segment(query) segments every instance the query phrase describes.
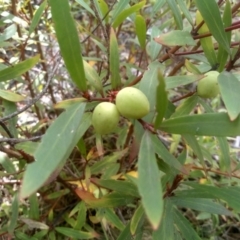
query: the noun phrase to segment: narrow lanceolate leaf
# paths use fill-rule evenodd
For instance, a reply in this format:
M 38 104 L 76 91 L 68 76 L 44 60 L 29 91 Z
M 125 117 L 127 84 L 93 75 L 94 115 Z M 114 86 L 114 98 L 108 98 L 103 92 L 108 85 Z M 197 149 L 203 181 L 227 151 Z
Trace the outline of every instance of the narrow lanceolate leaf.
M 209 62 L 212 67 L 215 67 L 217 64 L 217 59 L 214 47 L 213 40 L 212 36 L 208 36 L 208 37 L 201 38 L 200 41 L 201 45 L 205 55 Z M 198 34 L 202 34 L 207 33 L 209 32 L 209 28 L 207 26 L 205 22 L 200 28 L 198 31 Z M 198 10 L 196 13 L 196 24 L 199 25 L 202 23 L 203 19 L 200 12 Z
M 159 127 L 165 115 L 165 113 L 167 109 L 168 101 L 168 97 L 167 93 L 165 89 L 166 87 L 164 79 L 162 74 L 159 70 L 158 75 L 158 79 L 159 83 L 157 87 L 156 96 L 156 112 L 157 114 L 155 120 L 154 127 L 157 128 Z
M 219 8 L 216 1 L 214 0 L 194 0 L 198 9 L 200 12 L 204 20 L 213 36 L 219 44 L 223 46 L 226 51 L 230 54 L 231 54 L 229 42 L 226 34 L 225 31 L 220 13 Z
M 130 228 L 132 236 L 133 235 L 135 235 L 137 228 L 142 218 L 144 218 L 144 210 L 141 204 L 140 204 L 134 213 L 132 218 L 131 219 Z
M 88 63 L 84 60 L 83 59 L 84 69 L 86 74 L 86 78 L 91 86 L 93 87 L 102 94 L 103 87 L 102 84 L 101 80 L 96 70 Z
M 176 1 L 174 0 L 168 0 L 166 1 L 169 6 L 169 7 L 171 10 L 174 17 L 175 22 L 178 28 L 178 29 L 182 30 L 183 28 L 183 23 L 181 14 L 177 4 L 176 5 Z
M 160 176 L 155 156 L 154 146 L 152 142 L 150 133 L 146 131 L 143 136 L 141 143 L 140 148 L 138 163 L 138 171 L 139 175 L 138 180 L 138 187 L 142 200 L 142 204 L 146 214 L 153 228 L 156 229 L 159 225 L 161 218 L 163 209 L 162 186 L 161 188 Z
M 0 89 L 0 97 L 11 102 L 17 102 L 22 101 L 27 97 L 22 96 L 11 91 L 7 90 Z
M 135 22 L 136 34 L 139 42 L 142 49 L 145 49 L 146 37 L 146 22 L 144 18 L 139 14 L 138 13 L 135 19 Z
M 121 80 L 119 72 L 119 55 L 118 44 L 117 39 L 115 33 L 113 29 L 111 29 L 110 38 L 110 65 L 111 83 L 112 89 L 116 89 L 120 87 L 121 85 Z
M 167 46 L 174 46 L 178 45 L 179 46 L 183 46 L 187 45 L 194 46 L 196 45 L 196 43 L 193 39 L 191 35 L 188 31 L 174 30 L 167 33 L 163 34 L 158 37 L 154 38 L 155 41 L 160 44 Z
M 173 212 L 173 205 L 169 197 L 164 200 L 164 211 L 162 220 L 158 229 L 154 232 L 153 233 L 153 240 L 158 240 L 162 239 L 175 240 L 174 235 L 174 231 Z
M 8 228 L 8 230 L 9 234 L 13 234 L 14 231 L 17 226 L 17 224 L 19 213 L 19 201 L 18 194 L 15 194 L 14 198 L 13 198 L 11 206 L 11 210 L 12 214 L 11 214 L 9 223 Z
M 238 116 L 240 112 L 240 86 L 240 81 L 232 74 L 228 72 L 222 72 L 218 77 L 218 82 L 222 98 L 226 107 L 231 121 L 234 121 Z
M 15 65 L 11 67 L 6 68 L 0 71 L 0 82 L 8 80 L 13 79 L 20 76 L 24 73 L 32 68 L 39 60 L 40 55 L 36 55 L 35 57 L 28 59 Z
M 181 212 L 176 209 L 174 209 L 173 212 L 173 216 L 175 224 L 175 225 L 179 231 L 180 231 L 183 238 L 184 239 L 188 239 L 201 240 L 197 233 L 194 229 L 189 221 L 183 216 Z
M 98 234 L 94 232 L 87 232 L 74 229 L 65 227 L 56 227 L 55 230 L 60 233 L 64 235 L 65 236 L 76 239 L 91 239 L 98 238 Z
M 47 5 L 47 1 L 43 1 L 42 3 L 37 10 L 34 15 L 30 26 L 29 29 L 29 35 L 34 31 L 40 20 L 43 12 Z
M 205 114 L 194 115 L 188 116 L 184 116 L 170 119 L 163 122 L 162 123 L 159 129 L 166 132 L 178 134 L 189 134 L 205 136 L 235 136 L 240 135 L 240 117 L 233 121 L 230 121 L 229 116 L 225 113 L 207 113 Z
M 24 175 L 22 187 L 21 192 L 21 198 L 25 198 L 38 190 L 52 175 L 55 171 L 62 167 L 70 154 L 72 150 L 86 130 L 90 124 L 90 115 L 83 115 L 85 107 L 85 102 L 80 104 L 76 104 L 69 108 L 59 116 L 53 124 L 49 128 L 46 133 L 43 137 L 41 143 L 38 148 L 34 155 L 36 161 L 33 163 L 28 165 L 26 171 Z
M 116 16 L 116 17 L 112 25 L 114 27 L 112 28 L 117 28 L 127 17 L 141 9 L 145 4 L 147 2 L 145 1 L 146 0 L 142 1 L 124 10 Z M 124 1 L 119 1 L 122 2 Z
M 228 53 L 221 44 L 218 49 L 218 53 L 217 58 L 219 66 L 218 69 L 219 72 L 222 72 L 224 68 L 228 58 Z M 225 28 L 231 26 L 232 22 L 232 13 L 231 4 L 229 0 L 227 0 L 226 3 L 223 15 L 223 23 Z M 226 32 L 227 38 L 230 45 L 231 39 L 232 32 L 230 31 L 228 32 Z
M 70 12 L 69 1 L 65 0 L 57 1 L 59 0 L 50 0 L 51 11 L 55 29 L 62 56 L 66 65 L 68 71 L 74 83 L 78 86 L 81 91 L 87 91 L 87 86 L 86 82 L 84 69 L 83 65 L 81 49 L 80 42 L 75 24 Z

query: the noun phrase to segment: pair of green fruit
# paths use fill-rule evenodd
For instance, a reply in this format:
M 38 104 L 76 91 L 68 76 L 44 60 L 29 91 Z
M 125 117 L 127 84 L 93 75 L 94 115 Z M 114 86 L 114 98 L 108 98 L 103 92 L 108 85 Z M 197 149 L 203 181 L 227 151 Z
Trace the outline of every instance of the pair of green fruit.
M 148 114 L 150 109 L 150 105 L 148 100 L 146 96 L 139 90 L 133 87 L 126 87 L 118 92 L 116 96 L 116 105 L 110 102 L 103 102 L 97 105 L 93 112 L 92 119 L 92 124 L 94 127 L 96 132 L 100 134 L 107 134 L 115 130 L 118 124 L 121 115 L 126 118 L 139 119 L 143 117 Z M 197 91 L 198 95 L 203 98 L 211 98 L 216 97 L 219 93 L 219 88 L 217 80 L 219 73 L 216 71 L 211 71 L 207 73 L 206 72 L 206 76 L 198 82 Z
M 150 105 L 148 100 L 146 96 L 139 90 L 133 87 L 126 87 L 119 91 L 116 96 L 116 105 L 110 102 L 103 102 L 97 105 L 93 112 L 92 119 L 92 124 L 94 127 L 96 132 L 100 134 L 107 134 L 115 130 L 118 124 L 121 115 L 126 118 L 139 119 L 143 117 L 148 114 L 150 109 Z

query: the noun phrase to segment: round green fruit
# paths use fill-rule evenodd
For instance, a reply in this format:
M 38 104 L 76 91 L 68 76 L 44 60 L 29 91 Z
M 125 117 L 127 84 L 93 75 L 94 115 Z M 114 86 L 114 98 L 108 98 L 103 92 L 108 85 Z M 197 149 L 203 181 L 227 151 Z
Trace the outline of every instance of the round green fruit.
M 198 82 L 197 91 L 198 95 L 203 98 L 212 98 L 216 97 L 219 93 L 219 88 L 217 79 L 219 74 L 219 72 L 215 71 L 211 71 L 205 74 L 207 75 Z
M 93 112 L 92 119 L 92 124 L 95 129 L 96 132 L 100 134 L 107 134 L 112 132 L 117 127 L 119 120 L 120 116 L 115 104 L 108 102 L 102 102 L 96 106 Z
M 116 96 L 116 106 L 121 115 L 127 118 L 139 119 L 143 117 L 148 114 L 150 109 L 150 105 L 148 100 L 144 93 L 137 89 L 133 87 L 126 87 L 119 91 L 117 95 Z

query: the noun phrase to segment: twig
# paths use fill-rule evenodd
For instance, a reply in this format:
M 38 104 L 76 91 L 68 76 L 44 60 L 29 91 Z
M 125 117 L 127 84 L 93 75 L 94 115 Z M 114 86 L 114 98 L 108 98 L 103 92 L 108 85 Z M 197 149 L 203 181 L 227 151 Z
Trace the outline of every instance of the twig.
M 25 139 L 17 138 L 0 138 L 0 143 L 5 142 L 16 144 L 17 143 L 30 141 L 34 141 L 38 140 L 42 138 L 42 134 L 41 136 L 37 136 L 30 138 Z

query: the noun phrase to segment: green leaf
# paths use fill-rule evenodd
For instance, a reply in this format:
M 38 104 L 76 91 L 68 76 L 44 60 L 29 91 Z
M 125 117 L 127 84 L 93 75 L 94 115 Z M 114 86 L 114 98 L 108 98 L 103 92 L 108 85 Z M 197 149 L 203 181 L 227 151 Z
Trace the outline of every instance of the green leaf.
M 63 59 L 66 65 L 68 71 L 72 79 L 79 89 L 84 92 L 87 91 L 87 86 L 86 82 L 84 69 L 83 65 L 81 49 L 80 42 L 75 24 L 70 12 L 69 1 L 67 0 L 61 0 L 61 3 L 57 0 L 50 0 L 49 3 L 50 3 L 52 16 L 57 37 Z
M 162 33 L 159 37 L 155 37 L 154 40 L 158 43 L 167 46 L 174 46 L 178 45 L 179 46 L 183 46 L 187 45 L 194 46 L 196 45 L 196 43 L 193 39 L 190 33 L 186 31 L 177 30 L 173 30 L 167 33 L 163 34 Z
M 149 64 L 148 69 L 144 74 L 139 85 L 139 90 L 141 90 L 147 97 L 149 101 L 150 105 L 150 114 L 149 114 L 143 118 L 144 120 L 148 122 L 153 120 L 155 113 L 156 98 L 156 94 L 158 82 L 158 73 L 159 69 L 162 73 L 164 70 L 164 66 L 160 63 L 157 61 L 150 63 L 150 66 Z
M 150 41 L 147 45 L 147 51 L 150 56 L 152 61 L 156 60 L 156 58 L 157 58 L 162 47 L 162 45 L 157 43 L 154 39 L 154 38 L 159 36 L 161 33 L 161 31 L 157 28 L 159 27 L 153 26 L 151 30 L 151 37 Z
M 132 239 L 132 236 L 130 230 L 130 222 L 129 222 L 124 229 L 120 234 L 117 239 L 118 240 L 123 240 Z
M 105 180 L 97 179 L 92 179 L 93 184 L 94 183 L 96 183 L 97 186 L 100 186 L 117 192 L 120 193 L 127 195 L 133 196 L 135 197 L 139 197 L 138 191 L 136 186 L 132 183 L 127 181 L 117 180 L 109 179 Z
M 127 17 L 141 9 L 146 3 L 146 1 L 144 1 L 146 0 L 142 1 L 124 10 L 116 16 L 115 20 L 113 21 L 112 26 L 113 28 L 117 28 Z
M 95 13 L 94 12 L 91 8 L 89 4 L 83 0 L 76 0 L 77 4 L 78 3 L 89 12 L 95 17 Z
M 116 18 L 128 5 L 130 1 L 131 0 L 123 0 L 116 2 L 114 5 L 114 9 L 112 11 L 112 21 L 114 22 Z
M 56 172 L 60 171 L 71 152 L 74 147 L 77 143 L 79 139 L 85 132 L 91 123 L 90 119 L 91 115 L 87 114 L 83 116 L 85 105 L 84 103 L 80 104 L 76 104 L 69 108 L 58 117 L 55 121 L 48 129 L 46 133 L 43 137 L 41 143 L 38 148 L 34 155 L 36 161 L 33 163 L 28 165 L 25 173 L 23 178 L 23 182 L 21 192 L 21 198 L 25 198 L 38 190 L 48 179 L 53 177 Z
M 101 80 L 98 74 L 94 68 L 84 60 L 83 60 L 85 75 L 86 73 L 86 79 L 90 82 L 88 83 L 96 89 L 96 90 L 102 94 L 103 94 L 103 88 Z
M 47 0 L 43 1 L 35 13 L 32 19 L 31 26 L 30 24 L 29 31 L 29 35 L 31 35 L 31 34 L 35 29 L 39 22 L 43 13 L 43 12 L 45 9 L 47 5 L 47 1 L 45 1 Z
M 235 121 L 230 121 L 228 115 L 225 113 L 205 113 L 207 114 L 202 114 L 187 116 L 178 117 L 169 119 L 170 120 L 163 121 L 159 129 L 166 132 L 170 133 L 179 134 L 188 134 L 204 136 L 235 136 L 240 135 L 240 120 L 239 116 Z
M 179 207 L 186 208 L 188 208 L 203 212 L 207 212 L 209 213 L 223 215 L 232 216 L 232 213 L 223 206 L 220 204 L 210 199 L 198 198 L 176 197 L 171 197 L 171 201 L 176 205 Z
M 231 156 L 230 154 L 229 143 L 226 138 L 222 137 L 218 137 L 217 139 L 219 143 L 219 147 L 221 152 L 220 159 L 220 163 L 221 169 L 223 169 L 229 171 L 230 171 L 230 166 L 231 160 L 230 156 Z
M 156 117 L 154 125 L 155 128 L 158 128 L 160 125 L 165 115 L 167 109 L 168 101 L 168 95 L 165 89 L 166 87 L 166 85 L 162 74 L 159 70 L 158 75 L 158 79 L 159 83 L 157 87 L 156 96 Z
M 189 84 L 194 82 L 202 78 L 204 76 L 202 75 L 186 75 L 182 76 L 170 76 L 165 78 L 166 87 L 166 91 L 167 90 L 181 86 Z
M 179 171 L 186 173 L 186 171 L 182 165 L 180 163 L 174 156 L 170 154 L 167 148 L 166 148 L 158 137 L 154 135 L 153 137 L 152 135 L 152 142 L 154 146 L 155 150 L 155 153 L 159 155 L 163 160 L 164 162 L 173 167 Z
M 216 64 L 218 64 L 216 55 L 213 42 L 212 36 L 208 36 L 206 37 L 200 38 L 200 42 L 204 52 L 205 56 L 213 69 L 214 68 L 218 65 Z M 200 28 L 198 31 L 198 34 L 204 34 L 209 32 L 209 28 L 207 26 L 205 22 Z M 201 13 L 198 11 L 197 10 L 196 17 L 196 24 L 199 25 L 200 25 L 203 20 Z
M 93 232 L 86 232 L 65 227 L 56 227 L 55 230 L 60 233 L 64 235 L 69 238 L 80 239 L 92 239 L 97 238 L 99 237 L 97 233 Z
M 86 223 L 87 209 L 86 204 L 84 202 L 80 202 L 76 207 L 78 211 L 77 214 L 75 227 L 74 225 L 75 230 L 76 229 L 80 229 L 78 230 L 82 229 L 82 228 L 85 224 Z M 70 217 L 70 214 L 69 215 Z
M 24 73 L 32 68 L 39 60 L 40 55 L 36 55 L 35 57 L 28 59 L 15 65 L 11 67 L 6 68 L 0 71 L 0 82 L 13 79 L 18 77 L 22 75 Z
M 26 99 L 26 97 L 22 96 L 11 91 L 7 90 L 0 89 L 0 97 L 11 102 L 18 102 L 22 101 Z
M 224 103 L 226 107 L 231 121 L 234 121 L 238 116 L 240 112 L 240 103 L 239 105 L 240 99 L 240 82 L 232 73 L 228 72 L 222 72 L 218 77 L 218 82 L 222 98 Z
M 204 20 L 213 36 L 219 44 L 223 46 L 226 51 L 230 54 L 231 54 L 229 42 L 224 28 L 220 13 L 219 8 L 215 0 L 194 0 L 198 9 L 200 12 Z
M 39 201 L 37 196 L 35 195 L 37 194 L 34 194 L 30 196 L 29 199 L 29 212 L 28 214 L 30 215 L 28 215 L 30 219 L 39 220 Z
M 119 49 L 117 39 L 115 33 L 113 29 L 111 29 L 110 38 L 110 67 L 111 79 L 111 83 L 112 89 L 118 89 L 121 85 L 121 78 L 119 72 Z
M 11 214 L 8 227 L 8 232 L 9 234 L 13 234 L 14 231 L 17 226 L 18 219 L 19 213 L 19 198 L 18 194 L 14 194 L 16 195 L 14 196 L 11 204 Z
M 200 145 L 199 145 L 197 140 L 195 136 L 187 134 L 184 134 L 182 135 L 185 140 L 186 140 L 188 145 L 189 145 L 200 161 L 203 167 L 204 166 L 205 166 L 203 155 Z
M 167 3 L 169 7 L 170 8 L 174 18 L 176 24 L 178 29 L 182 30 L 183 28 L 183 23 L 181 13 L 175 0 L 166 0 Z M 177 43 L 176 45 L 178 45 Z
M 137 14 L 135 19 L 135 23 L 136 33 L 138 40 L 140 44 L 140 47 L 143 49 L 145 49 L 146 39 L 146 33 L 147 31 L 146 26 L 146 22 L 144 18 L 139 14 Z
M 153 232 L 153 240 L 158 240 L 162 239 L 175 240 L 174 235 L 174 231 L 173 212 L 173 205 L 170 199 L 169 198 L 165 198 L 164 203 L 164 210 L 162 220 L 159 227 L 156 231 Z
M 194 24 L 191 14 L 191 13 L 188 9 L 184 1 L 182 0 L 177 0 L 179 6 L 185 16 L 191 25 L 193 26 Z
M 140 204 L 135 211 L 131 219 L 130 226 L 130 230 L 132 235 L 135 235 L 137 228 L 139 224 L 144 217 L 144 208 L 143 210 L 142 204 Z
M 117 228 L 121 231 L 124 231 L 122 230 L 126 227 L 125 226 L 113 210 L 109 208 L 104 208 L 106 209 L 103 209 L 104 213 L 104 216 L 109 223 Z
M 187 115 L 194 109 L 198 102 L 198 98 L 199 99 L 197 95 L 194 95 L 188 98 L 184 101 L 177 107 L 175 111 L 171 116 L 171 118 L 179 117 L 182 116 Z
M 160 175 L 156 161 L 155 155 L 155 151 L 154 146 L 151 139 L 150 133 L 146 131 L 143 136 L 140 147 L 138 163 L 138 175 L 139 173 L 138 182 L 138 186 L 139 192 L 141 196 L 142 202 L 143 207 L 148 218 L 153 228 L 156 229 L 160 223 L 161 218 L 163 209 L 162 188 L 160 181 Z
M 15 22 L 14 24 L 12 24 L 6 28 L 4 30 L 1 34 L 0 37 L 0 43 L 5 41 L 9 39 L 16 33 L 17 29 Z
M 180 232 L 183 237 L 183 239 L 188 239 L 201 240 L 201 239 L 193 228 L 190 222 L 183 216 L 181 212 L 180 212 L 176 209 L 174 209 L 173 214 L 174 222 L 177 227 L 177 228 Z
M 219 44 L 217 59 L 219 64 L 218 71 L 218 72 L 222 72 L 225 67 L 225 65 L 227 61 L 228 57 L 228 53 L 221 44 L 220 46 Z M 232 12 L 231 5 L 230 1 L 227 0 L 226 3 L 223 15 L 223 23 L 225 28 L 231 26 L 232 22 Z M 227 32 L 226 31 L 227 38 L 230 45 L 231 39 L 231 31 Z
M 221 186 L 221 187 L 222 188 L 213 186 L 200 184 L 190 182 L 186 182 L 183 184 L 185 184 L 194 188 L 195 189 L 191 189 L 183 191 L 177 192 L 176 195 L 179 196 L 189 198 L 202 198 L 219 199 L 223 200 L 232 208 L 236 211 L 240 212 L 240 204 L 239 200 L 240 196 L 240 188 L 238 187 L 225 187 Z
M 96 4 L 100 11 L 102 18 L 103 20 L 103 17 L 106 24 L 109 22 L 109 16 L 106 14 L 109 14 L 109 9 L 107 3 L 103 0 L 94 0 Z

